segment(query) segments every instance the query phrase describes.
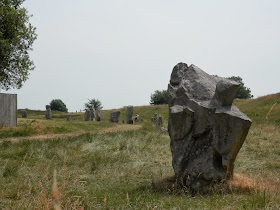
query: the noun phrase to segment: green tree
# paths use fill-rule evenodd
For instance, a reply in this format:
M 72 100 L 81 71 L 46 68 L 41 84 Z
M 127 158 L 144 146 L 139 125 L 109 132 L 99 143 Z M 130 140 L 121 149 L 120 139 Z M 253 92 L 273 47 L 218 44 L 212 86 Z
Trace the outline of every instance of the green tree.
M 67 112 L 68 110 L 66 106 L 62 101 L 63 100 L 58 99 L 54 99 L 50 102 L 50 106 L 51 110 L 55 110 L 63 112 Z
M 167 104 L 167 91 L 165 90 L 159 91 L 161 90 L 157 90 L 152 94 L 151 95 L 150 100 L 150 104 L 156 105 L 161 104 Z
M 245 99 L 253 98 L 253 94 L 252 96 L 250 88 L 247 88 L 244 84 L 242 78 L 239 76 L 230 76 L 232 77 L 228 77 L 227 79 L 232 80 L 236 82 L 240 83 L 240 88 L 239 88 L 237 93 L 236 98 Z
M 31 61 L 28 54 L 32 49 L 32 45 L 37 37 L 35 30 L 36 28 L 31 25 L 29 21 L 30 16 L 25 8 L 21 7 L 21 5 L 25 0 L 1 0 L 0 3 L 0 88 L 7 90 L 14 88 L 21 88 L 23 84 L 28 78 L 29 72 L 35 68 L 33 61 Z
M 101 101 L 97 99 L 88 99 L 88 101 L 89 102 L 85 103 L 85 108 L 92 109 L 96 110 L 97 108 L 102 109 L 103 107 Z

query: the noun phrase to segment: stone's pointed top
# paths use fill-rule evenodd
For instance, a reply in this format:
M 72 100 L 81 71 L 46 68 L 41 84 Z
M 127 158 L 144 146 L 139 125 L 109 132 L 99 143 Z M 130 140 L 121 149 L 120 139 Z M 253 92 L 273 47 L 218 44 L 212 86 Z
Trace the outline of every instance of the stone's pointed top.
M 222 106 L 228 106 L 232 105 L 233 101 L 237 94 L 240 84 L 230 80 L 224 79 L 222 80 L 221 80 L 217 83 L 215 92 L 215 96 L 218 100 Z
M 178 63 L 173 69 L 171 76 L 170 83 L 173 85 L 177 85 L 182 81 L 183 77 L 183 73 L 187 71 L 188 69 L 188 65 L 184 63 L 180 62 L 182 63 Z
M 187 71 L 188 65 L 185 63 L 181 62 L 177 64 L 174 68 L 182 69 L 186 71 Z M 173 70 L 174 70 L 174 69 L 173 68 Z

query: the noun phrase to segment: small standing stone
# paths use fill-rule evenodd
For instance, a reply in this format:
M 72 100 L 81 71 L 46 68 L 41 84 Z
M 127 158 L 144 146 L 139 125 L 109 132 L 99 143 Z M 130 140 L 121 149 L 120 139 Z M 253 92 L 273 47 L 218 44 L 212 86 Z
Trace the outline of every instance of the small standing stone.
M 22 118 L 26 118 L 27 116 L 27 111 L 25 110 L 21 110 L 21 112 Z
M 97 108 L 96 111 L 96 121 L 101 121 L 101 113 L 100 108 Z
M 158 120 L 158 125 L 161 126 L 162 126 L 162 116 L 160 114 Z
M 151 121 L 152 122 L 154 122 L 154 118 L 152 116 Z
M 117 112 L 112 112 L 110 115 L 110 122 L 118 123 L 119 121 L 120 111 L 115 111 Z
M 67 121 L 70 121 L 71 120 L 71 116 L 69 112 L 67 115 Z
M 46 119 L 51 119 L 51 108 L 47 108 L 46 110 L 46 114 L 45 115 Z
M 90 119 L 90 110 L 88 109 L 86 109 L 84 115 L 84 119 L 85 121 L 89 121 Z
M 157 113 L 155 113 L 154 118 L 154 123 L 158 122 L 157 121 Z
M 94 121 L 95 115 L 94 109 L 90 109 L 90 117 L 91 121 Z
M 126 113 L 126 123 L 129 124 L 133 124 L 133 118 L 132 120 L 133 112 L 133 106 L 127 106 Z

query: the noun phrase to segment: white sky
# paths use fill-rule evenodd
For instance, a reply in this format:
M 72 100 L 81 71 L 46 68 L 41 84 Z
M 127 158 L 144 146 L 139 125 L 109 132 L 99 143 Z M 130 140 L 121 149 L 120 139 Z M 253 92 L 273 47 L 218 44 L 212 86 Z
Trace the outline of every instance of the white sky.
M 246 86 L 251 88 L 253 95 L 257 97 L 268 94 L 279 92 L 280 66 L 280 0 L 237 0 L 231 1 L 217 0 L 86 0 L 26 0 L 24 5 L 32 16 L 31 22 L 37 29 L 38 38 L 34 44 L 34 51 L 30 54 L 36 66 L 22 89 L 8 91 L 18 94 L 18 108 L 40 109 L 44 110 L 46 105 L 53 99 L 59 98 L 65 103 L 70 111 L 82 110 L 87 98 L 98 98 L 103 104 L 105 109 L 117 108 L 128 105 L 144 105 L 149 104 L 150 94 L 157 90 L 166 89 L 169 82 L 171 71 L 178 62 L 184 62 L 188 64 L 194 64 L 208 73 L 225 77 L 232 76 L 241 76 Z

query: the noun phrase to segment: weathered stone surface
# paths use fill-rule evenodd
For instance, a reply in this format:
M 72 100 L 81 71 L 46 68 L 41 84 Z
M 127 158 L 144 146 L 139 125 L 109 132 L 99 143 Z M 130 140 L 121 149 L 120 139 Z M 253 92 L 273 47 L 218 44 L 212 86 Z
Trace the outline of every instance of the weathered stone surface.
M 215 93 L 215 97 L 217 98 L 219 103 L 223 106 L 228 106 L 232 105 L 234 99 L 239 88 L 240 84 L 236 82 L 228 80 L 221 80 L 217 83 Z
M 158 125 L 161 126 L 163 122 L 162 121 L 162 116 L 160 114 L 158 120 Z
M 0 126 L 16 126 L 17 124 L 17 94 L 10 94 L 0 93 Z
M 69 112 L 67 115 L 67 119 L 66 117 L 67 121 L 69 121 L 71 120 L 71 116 Z
M 101 121 L 101 112 L 99 108 L 97 108 L 96 111 L 96 121 Z
M 94 109 L 90 109 L 90 117 L 91 121 L 94 121 L 95 115 L 95 113 Z
M 115 111 L 117 112 L 112 112 L 110 115 L 110 121 L 115 123 L 119 122 L 120 111 Z
M 91 116 L 90 109 L 85 109 L 84 118 L 85 121 L 89 121 Z
M 171 140 L 172 164 L 178 183 L 184 184 L 195 190 L 221 180 L 230 178 L 233 174 L 234 162 L 239 151 L 246 137 L 252 121 L 232 104 L 233 100 L 236 95 L 239 85 L 238 83 L 222 78 L 209 75 L 194 65 L 188 67 L 187 64 L 179 63 L 174 67 L 168 88 L 168 95 L 169 115 L 168 130 Z
M 127 106 L 126 111 L 126 123 L 129 124 L 133 124 L 133 118 L 132 120 L 133 114 L 133 106 Z
M 21 112 L 22 118 L 26 118 L 27 116 L 27 111 L 25 110 L 21 110 Z
M 51 108 L 47 108 L 46 111 L 45 115 L 46 119 L 51 119 L 52 115 L 51 117 Z

